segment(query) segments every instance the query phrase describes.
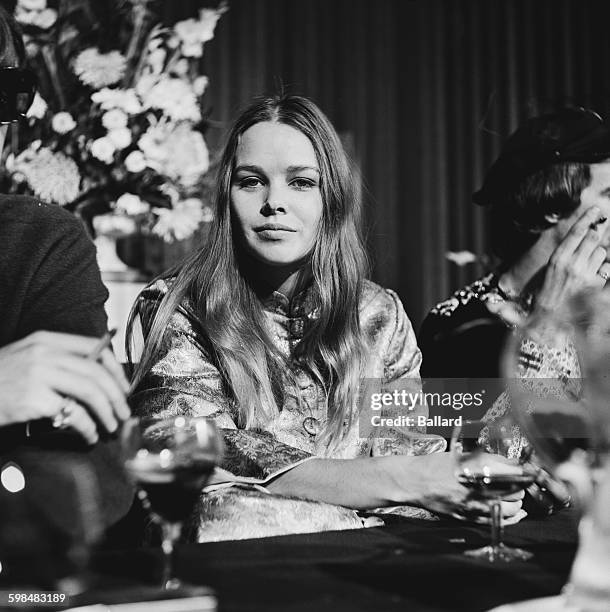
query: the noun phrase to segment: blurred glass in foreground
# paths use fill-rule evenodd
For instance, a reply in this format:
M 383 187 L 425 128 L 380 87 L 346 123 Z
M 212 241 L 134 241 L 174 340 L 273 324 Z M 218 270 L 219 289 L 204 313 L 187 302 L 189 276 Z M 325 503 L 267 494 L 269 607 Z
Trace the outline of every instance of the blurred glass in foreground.
M 557 478 L 567 483 L 581 507 L 583 514 L 579 529 L 579 547 L 569 581 L 564 590 L 567 603 L 577 609 L 594 612 L 610 610 L 610 308 L 610 292 L 591 291 L 578 294 L 564 307 L 559 307 L 553 312 L 535 313 L 511 340 L 504 357 L 503 370 L 507 380 L 511 407 L 523 435 L 522 444 L 529 443 L 533 447 L 537 461 Z

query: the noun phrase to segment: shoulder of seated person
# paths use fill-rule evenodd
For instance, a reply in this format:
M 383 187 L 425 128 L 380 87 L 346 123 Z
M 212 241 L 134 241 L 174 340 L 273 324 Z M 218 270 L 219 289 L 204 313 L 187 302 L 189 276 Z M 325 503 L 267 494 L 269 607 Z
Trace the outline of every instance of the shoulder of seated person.
M 395 308 L 400 299 L 393 290 L 383 287 L 365 278 L 362 285 L 362 292 L 360 302 L 360 310 L 368 309 L 387 308 Z
M 29 196 L 19 195 L 12 195 L 0 194 L 0 213 L 4 217 L 19 222 L 33 224 L 39 223 L 66 224 L 77 226 L 82 228 L 82 225 L 74 215 L 57 204 L 51 204 Z
M 491 281 L 493 276 L 492 274 L 488 274 L 457 290 L 448 298 L 437 303 L 429 312 L 426 319 L 431 319 L 436 317 L 447 318 L 455 316 L 459 314 L 466 313 L 473 309 L 478 309 L 482 307 L 487 310 L 484 304 L 486 298 L 492 291 Z
M 164 278 L 158 278 L 152 282 L 140 292 L 139 298 L 145 307 L 156 309 L 161 301 L 168 293 L 175 281 L 175 276 Z M 193 323 L 197 318 L 192 307 L 189 299 L 185 297 L 173 317 L 173 324 L 180 322 L 180 326 L 190 329 Z

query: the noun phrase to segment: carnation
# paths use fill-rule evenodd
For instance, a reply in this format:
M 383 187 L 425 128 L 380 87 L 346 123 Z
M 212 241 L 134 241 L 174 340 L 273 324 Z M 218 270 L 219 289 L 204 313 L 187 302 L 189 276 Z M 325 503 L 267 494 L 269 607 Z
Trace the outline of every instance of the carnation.
M 106 112 L 102 117 L 102 124 L 106 129 L 111 130 L 126 127 L 128 122 L 128 117 L 126 113 L 122 110 L 118 108 L 114 108 Z
M 216 25 L 221 15 L 225 11 L 206 8 L 200 9 L 200 16 L 199 20 L 200 26 L 200 36 L 203 43 L 213 39 Z
M 144 154 L 140 151 L 132 151 L 126 158 L 124 163 L 126 168 L 129 172 L 136 173 L 142 172 L 147 166 L 146 161 Z
M 201 37 L 201 29 L 199 21 L 192 18 L 175 23 L 174 31 L 180 40 L 182 45 L 182 53 L 187 57 L 201 57 L 203 53 L 203 41 Z
M 189 63 L 187 59 L 181 58 L 173 64 L 171 71 L 174 74 L 181 77 L 187 75 L 189 68 Z
M 45 201 L 64 205 L 73 201 L 78 197 L 81 179 L 77 165 L 72 159 L 60 152 L 54 152 L 45 147 L 34 150 L 30 147 L 16 158 L 14 164 L 15 170 L 23 175 L 36 196 Z
M 209 223 L 213 221 L 214 215 L 213 209 L 209 206 L 205 205 L 207 206 L 203 206 L 202 211 L 201 220 L 205 223 Z
M 135 233 L 137 229 L 136 221 L 131 217 L 121 214 L 111 214 L 96 215 L 93 220 L 93 226 L 97 235 L 109 235 L 122 236 Z
M 160 124 L 155 126 L 151 126 L 138 142 L 139 147 L 147 158 L 148 164 L 152 168 L 187 187 L 194 185 L 201 176 L 206 173 L 209 167 L 209 153 L 202 135 L 184 122 L 174 126 Z
M 150 53 L 148 57 L 148 63 L 151 67 L 154 73 L 158 74 L 162 72 L 166 56 L 166 51 L 161 48 L 157 48 Z
M 46 8 L 47 4 L 47 0 L 18 0 L 17 4 L 18 8 L 21 8 L 30 11 L 40 11 Z
M 191 198 L 177 203 L 173 209 L 161 208 L 154 208 L 153 212 L 158 215 L 157 223 L 152 227 L 152 232 L 161 237 L 168 242 L 175 240 L 182 240 L 191 236 L 198 228 L 202 220 L 202 204 L 200 200 L 196 198 Z
M 118 150 L 126 149 L 132 142 L 132 135 L 131 131 L 127 128 L 120 128 L 109 131 L 107 136 Z
M 135 194 L 129 193 L 125 193 L 116 200 L 115 206 L 116 210 L 125 214 L 133 216 L 140 214 L 144 214 L 150 211 L 150 205 Z
M 178 78 L 172 78 L 164 77 L 156 82 L 147 92 L 142 91 L 144 107 L 149 108 L 155 108 L 160 110 L 174 121 L 181 121 L 185 120 L 195 122 L 201 121 L 201 115 L 195 94 L 188 83 Z
M 196 78 L 193 82 L 193 89 L 197 96 L 202 96 L 205 91 L 209 82 L 208 76 L 203 75 Z
M 126 65 L 126 58 L 118 51 L 111 51 L 102 55 L 96 48 L 90 48 L 84 50 L 79 54 L 74 62 L 74 72 L 84 84 L 88 85 L 97 89 L 111 85 L 115 83 L 121 79 L 125 71 Z
M 65 134 L 71 131 L 76 127 L 76 123 L 70 113 L 64 111 L 58 113 L 53 116 L 52 121 L 52 128 L 56 133 L 61 134 Z
M 31 24 L 45 30 L 50 28 L 54 25 L 58 18 L 58 14 L 56 10 L 51 8 L 49 8 L 36 13 L 35 12 Z
M 100 105 L 102 109 L 106 110 L 115 109 L 120 109 L 129 115 L 141 112 L 142 107 L 138 97 L 134 89 L 116 89 L 104 88 L 99 91 L 95 92 L 91 95 L 92 102 Z
M 99 160 L 107 164 L 111 164 L 113 161 L 114 155 L 116 148 L 112 141 L 107 137 L 102 137 L 93 141 L 90 145 L 90 150 L 92 155 Z

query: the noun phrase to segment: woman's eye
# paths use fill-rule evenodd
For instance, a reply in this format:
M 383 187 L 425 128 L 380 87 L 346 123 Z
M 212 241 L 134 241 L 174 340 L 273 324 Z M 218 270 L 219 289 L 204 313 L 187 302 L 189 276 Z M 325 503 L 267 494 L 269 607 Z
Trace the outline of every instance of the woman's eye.
M 309 179 L 298 178 L 293 180 L 290 184 L 294 187 L 300 190 L 304 190 L 309 189 L 315 186 L 315 182 Z
M 255 188 L 262 185 L 262 181 L 257 177 L 247 177 L 239 180 L 239 187 L 247 189 L 250 188 Z

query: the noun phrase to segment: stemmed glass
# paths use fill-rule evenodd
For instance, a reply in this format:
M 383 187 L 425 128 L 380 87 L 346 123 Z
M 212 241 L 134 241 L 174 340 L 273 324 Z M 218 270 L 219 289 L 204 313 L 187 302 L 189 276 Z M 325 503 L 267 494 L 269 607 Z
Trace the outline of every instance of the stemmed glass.
M 182 582 L 173 575 L 173 564 L 174 548 L 180 536 L 184 522 L 191 515 L 204 486 L 222 455 L 222 443 L 220 435 L 213 421 L 203 418 L 193 418 L 180 416 L 161 420 L 152 418 L 131 419 L 123 426 L 122 437 L 125 469 L 140 489 L 139 496 L 154 522 L 160 525 L 162 534 L 163 565 L 162 588 L 168 590 L 183 588 Z
M 610 610 L 610 578 L 607 571 L 610 561 L 610 517 L 608 510 L 610 492 L 610 292 L 607 288 L 603 291 L 587 290 L 575 295 L 552 312 L 535 312 L 514 335 L 508 345 L 503 358 L 503 373 L 508 385 L 512 411 L 529 443 L 535 452 L 537 461 L 555 477 L 567 483 L 576 497 L 583 512 L 579 529 L 579 546 L 568 584 L 564 587 L 565 605 L 579 610 Z
M 526 488 L 534 482 L 539 471 L 527 459 L 527 454 L 523 454 L 520 458 L 509 458 L 515 426 L 510 419 L 502 418 L 495 421 L 464 421 L 454 427 L 451 442 L 451 450 L 454 460 L 456 477 L 459 483 L 472 490 L 475 496 L 489 502 L 491 517 L 491 544 L 477 549 L 465 551 L 466 555 L 487 560 L 491 562 L 510 562 L 516 560 L 528 560 L 533 554 L 523 549 L 509 547 L 502 542 L 502 521 L 501 502 L 502 498 Z

